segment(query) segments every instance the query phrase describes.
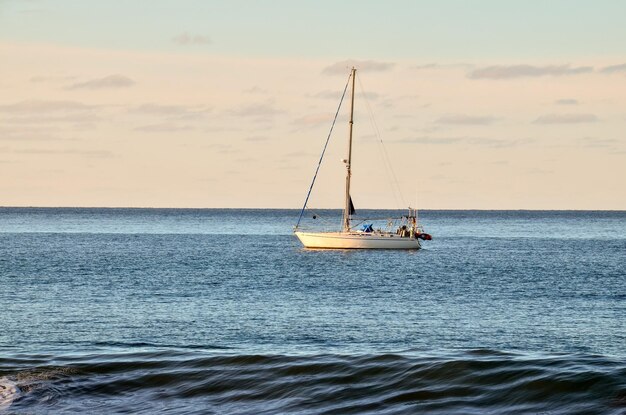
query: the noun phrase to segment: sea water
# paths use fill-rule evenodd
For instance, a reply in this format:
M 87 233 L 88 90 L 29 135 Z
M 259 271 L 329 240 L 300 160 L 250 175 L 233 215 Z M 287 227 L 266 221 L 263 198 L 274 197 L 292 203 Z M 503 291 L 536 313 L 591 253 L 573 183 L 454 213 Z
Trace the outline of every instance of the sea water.
M 196 413 L 273 414 L 277 413 L 466 414 L 626 414 L 626 212 L 536 211 L 422 211 L 419 220 L 433 237 L 420 251 L 344 251 L 304 250 L 291 232 L 300 211 L 293 210 L 0 208 L 0 413 Z M 340 211 L 321 211 L 318 219 L 340 224 Z M 397 212 L 367 210 L 359 215 L 385 217 Z

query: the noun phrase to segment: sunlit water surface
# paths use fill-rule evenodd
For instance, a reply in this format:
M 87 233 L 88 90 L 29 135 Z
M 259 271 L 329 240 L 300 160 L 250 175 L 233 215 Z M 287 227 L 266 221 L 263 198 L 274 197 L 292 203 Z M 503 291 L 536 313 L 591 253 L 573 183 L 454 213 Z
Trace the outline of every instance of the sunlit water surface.
M 420 220 L 433 238 L 419 251 L 304 251 L 291 232 L 299 212 L 292 210 L 58 209 L 0 208 L 0 413 L 135 412 L 272 414 L 277 413 L 394 413 L 470 414 L 475 413 L 626 414 L 626 212 L 429 211 L 420 212 Z M 339 211 L 321 211 L 318 222 L 339 223 Z M 395 212 L 371 211 L 362 214 L 383 217 Z

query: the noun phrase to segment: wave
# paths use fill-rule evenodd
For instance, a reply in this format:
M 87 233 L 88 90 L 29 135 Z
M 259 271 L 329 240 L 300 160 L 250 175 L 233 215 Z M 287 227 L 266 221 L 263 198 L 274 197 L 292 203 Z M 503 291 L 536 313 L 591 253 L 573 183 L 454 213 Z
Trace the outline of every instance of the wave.
M 5 376 L 0 379 L 0 412 L 6 410 L 10 407 L 14 400 L 20 396 L 20 391 L 16 384 Z
M 595 355 L 526 355 L 480 349 L 456 353 L 426 355 L 417 353 L 354 355 L 277 355 L 231 354 L 191 350 L 186 351 L 161 349 L 150 351 L 81 355 L 41 355 L 0 359 L 0 410 L 35 413 L 45 412 L 136 413 L 168 412 L 173 413 L 225 413 L 258 414 L 283 413 L 315 414 L 322 413 L 389 413 L 470 414 L 475 413 L 626 414 L 626 363 L 621 360 Z

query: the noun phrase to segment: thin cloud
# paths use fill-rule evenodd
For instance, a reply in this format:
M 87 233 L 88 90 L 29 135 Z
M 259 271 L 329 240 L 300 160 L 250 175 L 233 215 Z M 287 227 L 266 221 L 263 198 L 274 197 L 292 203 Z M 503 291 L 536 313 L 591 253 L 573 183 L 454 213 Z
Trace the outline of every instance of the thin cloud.
M 69 114 L 50 116 L 52 115 L 39 115 L 39 114 L 9 118 L 2 120 L 8 124 L 17 124 L 34 125 L 41 124 L 64 123 L 78 123 L 83 126 L 85 123 L 92 124 L 101 121 L 102 118 L 92 113 L 71 113 Z
M 96 107 L 94 106 L 75 101 L 36 100 L 27 100 L 11 104 L 0 105 L 0 112 L 11 113 L 32 113 L 55 112 L 82 111 L 94 109 Z
M 205 117 L 211 110 L 210 108 L 199 106 L 171 105 L 165 105 L 153 103 L 146 103 L 131 109 L 131 112 L 138 114 L 152 115 L 161 117 L 165 117 L 170 119 L 187 120 L 199 119 Z
M 172 38 L 172 41 L 179 45 L 208 45 L 212 43 L 210 38 L 208 36 L 200 35 L 195 35 L 184 32 Z
M 536 124 L 573 124 L 588 123 L 597 122 L 598 118 L 593 114 L 549 114 L 538 117 L 533 123 Z
M 537 175 L 549 175 L 554 173 L 554 171 L 552 170 L 536 168 L 531 168 L 533 169 L 530 169 L 525 172 L 526 174 Z
M 613 65 L 605 67 L 600 70 L 600 72 L 608 74 L 611 74 L 621 72 L 626 72 L 626 64 L 621 64 L 617 65 Z
M 423 137 L 414 137 L 402 139 L 397 141 L 403 143 L 413 143 L 429 145 L 445 145 L 452 144 L 460 142 L 465 139 L 461 137 L 437 137 L 425 136 Z
M 258 86 L 254 86 L 252 87 L 247 89 L 243 91 L 244 93 L 249 94 L 256 94 L 265 95 L 269 94 L 269 91 Z
M 411 137 L 395 141 L 401 143 L 413 143 L 425 145 L 443 145 L 464 144 L 472 146 L 477 146 L 493 148 L 508 148 L 528 144 L 534 141 L 531 139 L 498 139 L 482 137 L 443 137 L 424 136 L 420 137 Z
M 431 63 L 427 64 L 415 65 L 411 66 L 411 69 L 421 70 L 424 69 L 436 69 L 442 67 L 442 65 L 435 63 Z
M 441 117 L 435 121 L 437 124 L 458 125 L 488 125 L 498 120 L 498 118 L 490 116 L 473 116 L 461 114 L 452 114 Z
M 30 78 L 30 82 L 33 83 L 55 83 L 72 81 L 73 80 L 77 78 L 74 76 L 35 76 Z
M 266 136 L 249 136 L 251 137 L 247 137 L 243 140 L 250 142 L 261 142 L 268 141 L 270 137 Z
M 436 175 L 429 176 L 428 179 L 430 181 L 442 182 L 450 184 L 458 184 L 467 183 L 467 181 L 465 180 L 460 179 L 457 177 L 451 177 L 447 175 L 439 174 L 434 174 Z
M 422 97 L 419 95 L 413 94 L 415 95 L 403 95 L 395 97 L 395 100 L 414 100 L 419 99 Z
M 408 67 L 411 69 L 417 70 L 440 69 L 468 69 L 474 67 L 474 65 L 467 63 L 457 63 L 447 64 L 431 63 L 425 64 L 415 65 Z
M 214 152 L 221 154 L 237 154 L 242 152 L 241 150 L 237 149 L 235 149 L 231 144 L 227 144 L 215 143 L 214 144 L 210 144 L 205 147 L 214 150 Z
M 314 126 L 322 124 L 330 124 L 333 118 L 333 115 L 328 113 L 320 113 L 316 114 L 310 114 L 299 118 L 293 121 L 293 124 L 300 125 Z
M 296 152 L 291 152 L 283 155 L 283 157 L 281 160 L 282 163 L 287 163 L 289 158 L 309 157 L 313 155 L 313 153 L 311 153 L 303 151 L 294 151 Z
M 381 94 L 374 92 L 365 92 L 360 94 L 363 96 L 367 99 L 374 101 L 375 101 L 381 98 L 382 96 Z
M 341 91 L 337 91 L 325 90 L 314 94 L 307 94 L 307 98 L 308 97 L 319 99 L 327 99 L 336 100 L 340 99 L 341 95 Z
M 584 137 L 578 140 L 582 146 L 592 148 L 608 148 L 613 149 L 619 144 L 619 140 L 613 139 L 600 138 L 588 137 Z
M 347 60 L 338 62 L 323 69 L 322 73 L 326 75 L 344 75 L 349 72 L 350 68 L 354 67 L 358 70 L 361 70 L 369 72 L 384 72 L 392 70 L 395 65 L 394 63 L 374 61 L 372 60 L 361 61 L 357 60 Z
M 31 125 L 26 126 L 22 125 L 14 125 L 10 127 L 0 127 L 0 141 L 54 141 L 69 140 L 66 138 L 55 135 L 61 131 L 58 127 L 51 127 L 47 126 L 44 128 L 31 126 Z
M 482 138 L 472 138 L 468 140 L 471 145 L 475 145 L 497 149 L 500 148 L 509 148 L 532 143 L 534 140 L 529 138 L 523 139 L 504 139 Z
M 11 151 L 12 153 L 17 154 L 44 155 L 77 155 L 82 157 L 101 158 L 110 158 L 114 156 L 112 152 L 104 150 L 63 150 L 41 149 L 21 149 Z
M 282 113 L 283 111 L 276 109 L 272 104 L 268 103 L 254 103 L 245 105 L 229 110 L 228 114 L 239 117 L 271 117 L 278 114 Z
M 159 115 L 181 114 L 189 112 L 189 107 L 184 106 L 180 105 L 164 105 L 151 103 L 147 103 L 136 107 L 131 110 L 134 112 L 139 113 Z
M 2 122 L 8 125 L 19 125 L 24 128 L 45 125 L 50 129 L 52 124 L 73 124 L 79 127 L 74 129 L 81 129 L 87 124 L 92 125 L 103 120 L 96 113 L 96 106 L 90 105 L 75 101 L 29 100 L 5 105 L 0 105 L 0 114 L 4 114 Z
M 494 80 L 530 77 L 555 76 L 559 76 L 574 75 L 588 73 L 593 71 L 593 67 L 587 66 L 573 67 L 568 64 L 564 65 L 550 65 L 544 66 L 522 65 L 498 65 L 485 67 L 476 69 L 468 73 L 467 77 L 471 79 L 489 79 Z
M 123 88 L 127 88 L 132 86 L 137 83 L 128 77 L 122 75 L 116 74 L 118 75 L 112 75 L 83 82 L 75 83 L 64 88 L 68 90 L 85 89 L 100 89 Z
M 574 99 L 560 99 L 553 102 L 557 105 L 577 105 L 579 104 L 578 100 Z
M 160 123 L 156 124 L 153 124 L 137 127 L 134 129 L 135 131 L 153 133 L 176 132 L 185 131 L 189 131 L 193 130 L 193 127 L 186 125 L 181 125 L 174 123 Z
M 337 91 L 325 90 L 314 94 L 307 94 L 307 97 L 319 99 L 323 99 L 338 100 L 341 98 L 342 91 Z M 383 97 L 381 94 L 374 92 L 367 92 L 359 94 L 363 96 L 367 99 L 374 101 L 378 100 Z

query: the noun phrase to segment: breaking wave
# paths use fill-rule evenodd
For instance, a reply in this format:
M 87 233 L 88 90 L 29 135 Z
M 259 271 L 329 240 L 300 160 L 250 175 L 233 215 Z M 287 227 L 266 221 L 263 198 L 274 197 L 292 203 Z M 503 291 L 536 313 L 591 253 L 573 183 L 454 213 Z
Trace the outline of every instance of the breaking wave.
M 626 362 L 596 355 L 523 355 L 482 349 L 448 354 L 418 354 L 412 353 L 357 355 L 242 355 L 209 353 L 195 350 L 165 350 L 70 356 L 32 356 L 0 359 L 0 411 L 119 413 L 123 412 L 216 413 L 256 414 L 287 413 L 310 414 L 329 413 L 346 414 L 415 413 L 438 414 L 528 413 L 559 414 L 626 414 Z

